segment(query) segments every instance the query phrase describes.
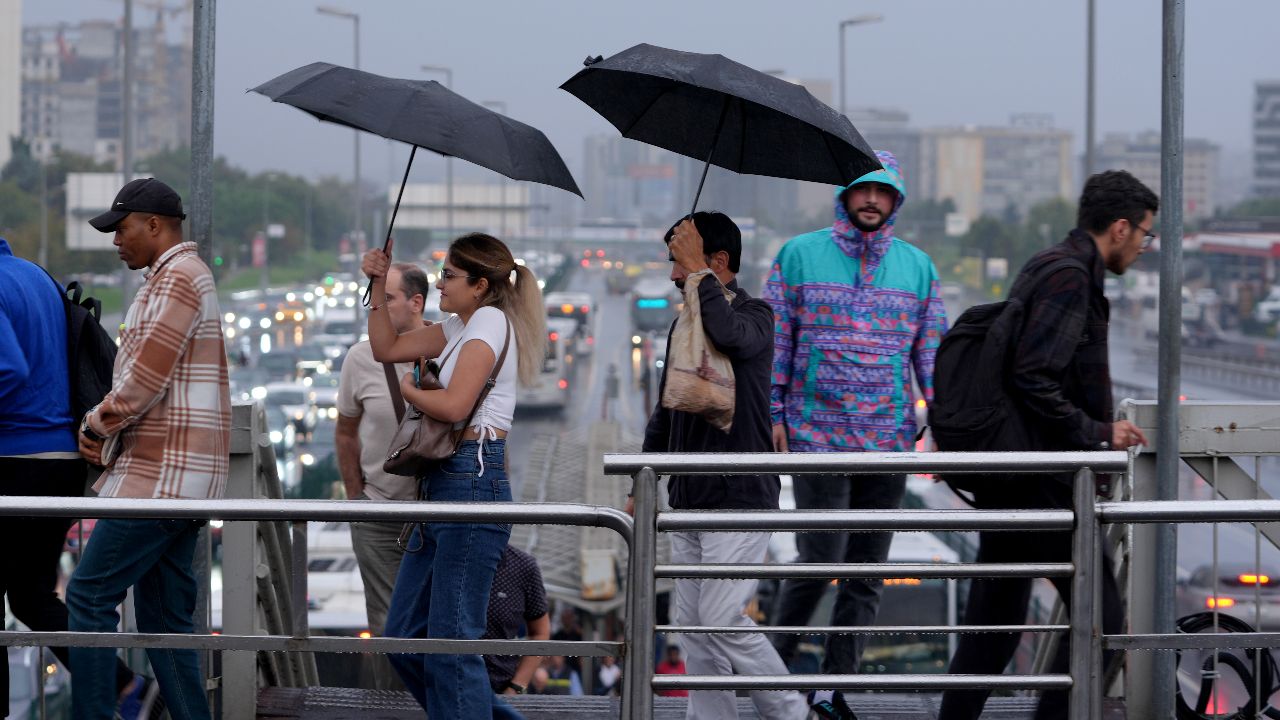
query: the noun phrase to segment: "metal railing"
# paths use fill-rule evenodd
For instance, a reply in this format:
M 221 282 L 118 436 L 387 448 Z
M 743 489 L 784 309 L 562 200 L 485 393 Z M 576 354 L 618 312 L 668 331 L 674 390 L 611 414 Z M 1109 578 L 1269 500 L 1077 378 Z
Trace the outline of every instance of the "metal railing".
M 629 577 L 626 678 L 623 701 L 623 718 L 652 718 L 654 690 L 840 689 L 844 690 L 1069 689 L 1073 718 L 1100 718 L 1102 661 L 1099 621 L 1101 559 L 1093 473 L 1123 473 L 1129 468 L 1128 452 L 1011 453 L 662 454 L 605 455 L 605 473 L 634 477 L 635 521 Z M 900 577 L 906 575 L 922 578 L 994 577 L 1071 577 L 1072 611 L 1067 626 L 1016 626 L 1034 632 L 1068 631 L 1070 638 L 1070 674 L 1022 675 L 654 675 L 652 664 L 655 624 L 654 578 L 777 578 Z M 859 475 L 893 473 L 1003 474 L 1074 473 L 1074 510 L 987 511 L 957 510 L 657 511 L 658 475 L 775 474 L 838 474 Z M 680 530 L 720 531 L 1053 530 L 1072 532 L 1072 563 L 834 564 L 657 564 L 656 555 L 657 533 Z M 998 631 L 986 626 L 914 626 L 906 631 L 961 633 Z M 744 632 L 740 627 L 683 627 L 664 624 L 662 631 L 712 633 Z M 883 628 L 826 627 L 807 630 L 870 634 L 887 631 Z M 797 630 L 793 628 L 761 628 L 747 631 Z

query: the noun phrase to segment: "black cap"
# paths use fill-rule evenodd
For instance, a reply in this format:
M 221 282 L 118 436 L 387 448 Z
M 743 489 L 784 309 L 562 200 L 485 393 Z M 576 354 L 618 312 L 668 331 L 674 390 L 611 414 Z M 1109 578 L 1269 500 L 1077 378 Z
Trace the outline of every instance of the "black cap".
M 101 232 L 113 232 L 120 221 L 131 212 L 137 212 L 185 219 L 181 199 L 177 193 L 168 185 L 154 178 L 135 179 L 126 184 L 117 194 L 109 210 L 89 220 L 90 225 Z

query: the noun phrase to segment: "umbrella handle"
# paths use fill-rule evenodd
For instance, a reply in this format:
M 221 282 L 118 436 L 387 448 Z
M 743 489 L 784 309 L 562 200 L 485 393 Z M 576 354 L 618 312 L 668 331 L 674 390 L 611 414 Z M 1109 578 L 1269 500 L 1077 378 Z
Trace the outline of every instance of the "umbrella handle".
M 399 209 L 409 174 L 417 149 L 417 144 L 412 146 L 411 151 L 390 220 L 388 225 L 386 237 L 384 241 L 383 252 L 385 253 L 389 245 L 395 220 Z M 363 300 L 363 305 L 367 307 L 370 303 L 370 297 L 372 282 L 366 288 Z
M 722 110 L 718 121 L 713 141 L 703 170 L 690 213 L 690 218 L 696 211 L 697 206 L 704 185 L 711 162 L 712 157 L 717 146 L 730 103 L 730 96 L 726 95 L 722 106 Z

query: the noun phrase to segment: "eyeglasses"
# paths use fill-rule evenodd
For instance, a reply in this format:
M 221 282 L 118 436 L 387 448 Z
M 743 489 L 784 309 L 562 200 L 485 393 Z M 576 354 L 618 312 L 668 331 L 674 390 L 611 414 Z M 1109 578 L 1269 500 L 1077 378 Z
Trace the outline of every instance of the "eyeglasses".
M 469 275 L 458 273 L 446 268 L 441 270 L 440 276 L 443 281 L 447 282 L 455 278 L 461 277 L 473 280 L 477 279 L 476 276 Z
M 1131 225 L 1143 233 L 1143 237 L 1141 247 L 1144 251 L 1149 248 L 1157 238 L 1152 232 L 1151 229 L 1145 228 L 1135 223 L 1131 223 Z

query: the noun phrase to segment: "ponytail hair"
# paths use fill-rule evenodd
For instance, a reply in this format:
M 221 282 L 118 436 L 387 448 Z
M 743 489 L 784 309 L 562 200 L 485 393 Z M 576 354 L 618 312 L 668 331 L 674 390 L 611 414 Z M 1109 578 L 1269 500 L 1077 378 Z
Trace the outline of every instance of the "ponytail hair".
M 467 284 L 474 286 L 482 277 L 488 281 L 488 289 L 480 304 L 497 307 L 506 315 L 514 331 L 518 354 L 518 376 L 520 384 L 530 388 L 535 383 L 545 356 L 547 339 L 545 316 L 542 293 L 536 277 L 529 268 L 516 263 L 508 247 L 495 237 L 481 233 L 472 233 L 458 238 L 449 246 L 448 255 L 451 263 L 468 274 Z

